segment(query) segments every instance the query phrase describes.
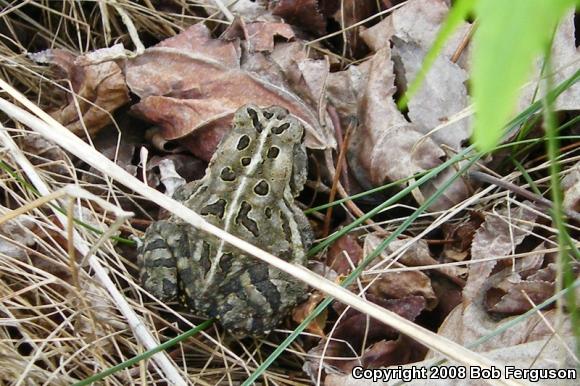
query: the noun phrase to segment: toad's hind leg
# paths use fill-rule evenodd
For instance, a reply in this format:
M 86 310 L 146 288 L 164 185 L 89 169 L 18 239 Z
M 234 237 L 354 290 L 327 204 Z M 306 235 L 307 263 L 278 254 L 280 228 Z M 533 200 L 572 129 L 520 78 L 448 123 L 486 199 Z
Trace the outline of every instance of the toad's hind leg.
M 153 223 L 147 230 L 144 239 L 146 241 L 141 248 L 139 256 L 140 274 L 140 279 L 141 283 L 146 290 L 159 299 L 163 301 L 169 301 L 177 299 L 178 289 L 178 278 L 176 262 L 180 250 L 186 249 L 187 241 L 187 235 L 179 224 L 166 220 Z

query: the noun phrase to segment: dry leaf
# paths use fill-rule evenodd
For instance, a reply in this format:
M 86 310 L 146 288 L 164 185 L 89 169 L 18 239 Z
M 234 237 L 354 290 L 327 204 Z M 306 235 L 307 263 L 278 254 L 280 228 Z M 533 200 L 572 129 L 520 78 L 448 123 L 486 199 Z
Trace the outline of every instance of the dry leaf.
M 492 305 L 488 305 L 488 310 L 491 312 L 499 313 L 507 315 L 517 315 L 527 311 L 550 297 L 554 294 L 554 283 L 550 283 L 541 281 L 522 281 L 524 282 L 516 283 L 510 287 L 507 294 L 503 295 L 499 301 Z
M 553 84 L 556 85 L 571 77 L 578 69 L 578 63 L 580 60 L 580 54 L 579 47 L 576 46 L 575 27 L 574 21 L 575 15 L 572 10 L 567 16 L 562 19 L 558 28 L 555 33 L 552 46 L 551 63 L 551 67 L 554 74 Z M 524 89 L 520 97 L 519 108 L 520 112 L 533 102 L 542 98 L 545 93 L 545 82 L 540 82 L 538 91 L 538 82 L 543 66 L 543 60 L 538 59 L 535 68 L 534 75 L 529 78 L 533 80 Z M 576 82 L 560 95 L 556 98 L 555 110 L 580 110 L 580 84 Z
M 186 183 L 186 180 L 177 173 L 173 161 L 170 159 L 162 159 L 159 163 L 160 178 L 160 182 L 164 185 L 166 194 L 171 197 L 174 194 L 175 190 Z
M 342 29 L 348 29 L 342 34 L 343 42 L 342 41 L 344 55 L 351 58 L 359 58 L 364 56 L 368 51 L 366 46 L 363 41 L 359 36 L 359 32 L 365 28 L 365 27 L 359 23 L 376 13 L 378 4 L 376 0 L 342 0 L 338 1 L 331 1 L 325 2 L 325 13 L 327 14 L 334 10 L 330 16 L 336 21 Z M 355 27 L 351 26 L 358 25 Z
M 67 167 L 70 163 L 69 157 L 61 147 L 41 136 L 29 132 L 28 134 L 19 138 L 20 149 L 24 152 L 33 165 L 39 166 L 42 165 L 42 168 L 52 172 L 55 178 L 62 176 L 70 176 L 71 167 Z
M 484 335 L 490 337 L 475 348 L 479 352 L 489 352 L 497 349 L 504 350 L 509 350 L 530 342 L 540 342 L 545 339 L 553 341 L 553 333 L 548 326 L 554 327 L 559 326 L 558 330 L 561 337 L 567 337 L 572 336 L 570 319 L 566 316 L 563 321 L 555 310 L 543 312 L 544 321 L 538 314 L 532 315 L 524 321 L 508 329 L 500 334 L 492 334 L 494 330 L 501 328 L 504 324 L 509 323 L 512 317 L 499 320 L 490 318 L 480 306 L 473 303 L 465 307 L 459 305 L 448 317 L 439 329 L 438 334 L 451 339 L 456 342 L 464 345 L 475 341 Z M 525 358 L 514 356 L 505 362 L 518 361 Z M 437 357 L 438 353 L 430 352 L 425 359 Z M 541 347 L 536 353 L 543 353 Z M 534 356 L 531 351 L 527 354 Z M 561 325 L 559 320 L 563 322 Z
M 326 31 L 326 20 L 319 10 L 318 5 L 318 0 L 279 0 L 272 9 L 272 14 L 281 17 L 287 22 L 300 28 L 314 33 L 318 35 L 323 35 Z
M 355 350 L 359 350 L 362 346 L 363 341 L 372 342 L 384 339 L 392 339 L 399 334 L 397 330 L 374 319 L 369 317 L 357 310 L 349 308 L 341 320 L 332 336 L 338 339 L 342 339 L 348 341 Z M 383 297 L 366 293 L 367 300 L 377 304 L 384 308 L 412 321 L 425 309 L 426 303 L 424 298 L 420 296 L 411 296 L 399 299 L 386 299 Z M 342 303 L 336 302 L 332 304 L 336 312 L 341 313 L 347 308 Z M 367 325 L 367 318 L 369 323 L 368 331 L 366 331 Z
M 294 38 L 294 33 L 291 27 L 285 23 L 275 23 L 256 22 L 247 24 L 248 40 L 251 51 L 263 51 L 272 52 L 274 48 L 274 40 L 277 36 L 289 41 Z
M 325 297 L 325 295 L 319 292 L 313 292 L 308 299 L 308 300 L 295 307 L 292 313 L 292 319 L 297 323 L 302 323 L 307 316 L 312 312 Z M 328 310 L 326 307 L 323 312 L 318 315 L 307 327 L 306 330 L 311 333 L 322 337 L 325 336 L 324 330 L 328 315 Z
M 568 358 L 564 364 L 559 364 L 555 358 L 560 358 L 562 351 L 562 342 L 551 337 L 540 340 L 507 347 L 501 346 L 497 349 L 486 351 L 485 355 L 489 360 L 503 365 L 503 369 L 508 366 L 513 366 L 519 369 L 575 369 L 576 363 Z M 329 374 L 325 380 L 325 386 L 331 386 L 396 385 L 403 383 L 403 378 L 395 377 L 387 382 L 359 379 L 355 379 L 352 374 L 345 375 Z M 489 380 L 477 379 L 471 379 L 468 374 L 465 378 L 461 377 L 454 378 L 444 377 L 440 379 L 431 378 L 427 381 L 429 385 L 451 386 L 489 386 Z M 394 367 L 388 370 L 405 369 L 409 374 L 414 372 L 418 368 L 433 366 L 433 358 L 419 362 Z M 571 386 L 577 384 L 577 379 L 571 378 L 569 379 L 547 380 L 540 380 L 541 385 L 554 385 Z M 404 382 L 405 385 L 420 386 L 427 384 L 425 379 L 414 379 Z M 568 335 L 563 339 L 563 343 L 570 347 L 574 347 L 574 340 L 572 336 Z M 454 361 L 448 361 L 442 366 L 461 367 L 465 365 Z
M 546 248 L 543 242 L 527 256 L 518 259 L 514 267 L 508 266 L 488 279 L 489 283 L 486 287 L 484 300 L 487 311 L 497 314 L 514 315 L 523 313 L 552 296 L 555 292 L 557 271 L 556 264 L 551 263 L 541 269 L 545 256 L 542 251 Z M 572 266 L 573 273 L 577 276 L 580 271 L 580 264 L 573 261 Z
M 208 160 L 224 132 L 229 129 L 231 118 L 236 110 L 244 104 L 253 103 L 262 106 L 278 105 L 287 109 L 305 125 L 306 133 L 305 144 L 311 148 L 326 148 L 327 144 L 315 112 L 290 90 L 241 68 L 239 52 L 239 46 L 233 43 L 211 38 L 208 29 L 202 23 L 194 25 L 178 35 L 146 50 L 144 54 L 129 62 L 126 68 L 128 84 L 131 90 L 143 99 L 133 107 L 135 111 L 150 121 L 157 124 L 163 128 L 165 138 L 172 140 L 193 134 L 195 139 L 186 142 L 192 152 L 199 157 Z M 202 143 L 206 146 L 203 152 L 197 146 Z
M 99 50 L 100 55 L 81 56 L 77 57 L 70 52 L 60 49 L 51 49 L 33 55 L 33 59 L 39 61 L 56 65 L 70 82 L 75 95 L 67 94 L 68 104 L 50 114 L 75 134 L 84 137 L 86 128 L 89 135 L 93 136 L 101 129 L 111 123 L 111 114 L 129 101 L 128 91 L 121 68 L 113 61 L 102 61 L 103 57 L 107 57 L 107 49 Z M 118 48 L 111 49 L 117 55 Z M 93 58 L 94 63 L 88 58 Z
M 359 263 L 363 257 L 363 248 L 358 243 L 355 236 L 351 234 L 346 234 L 334 242 L 330 247 L 327 254 L 326 265 L 341 275 L 345 275 L 351 272 Z
M 567 175 L 563 178 L 562 183 L 562 188 L 564 192 L 563 208 L 568 211 L 575 212 L 580 212 L 580 163 L 576 163 Z
M 94 334 L 95 337 L 100 338 L 95 344 L 101 345 L 103 350 L 109 350 L 113 349 L 109 340 L 103 338 L 114 332 L 128 327 L 125 321 L 117 316 L 117 309 L 111 298 L 104 288 L 93 279 L 85 279 L 80 282 L 83 293 L 82 294 L 84 301 L 80 301 L 73 292 L 73 298 L 69 300 L 74 304 L 75 308 L 81 309 L 87 305 L 89 306 L 91 321 L 84 317 L 78 317 L 75 321 L 75 330 L 87 334 Z
M 383 367 L 387 364 L 403 364 L 409 362 L 412 356 L 412 350 L 414 347 L 410 344 L 409 339 L 402 335 L 401 335 L 395 340 L 390 340 L 388 341 L 382 340 L 370 346 L 362 355 L 361 360 L 363 367 L 368 368 L 378 368 Z
M 400 179 L 438 165 L 445 155 L 437 145 L 446 145 L 459 150 L 470 134 L 469 120 L 462 119 L 432 133 L 433 129 L 449 121 L 469 104 L 465 83 L 468 75 L 463 68 L 448 60 L 469 28 L 466 23 L 452 38 L 428 74 L 423 86 L 408 103 L 410 123 L 405 120 L 392 101 L 394 90 L 394 73 L 397 73 L 397 84 L 405 88 L 421 66 L 423 59 L 448 11 L 447 5 L 441 0 L 413 1 L 407 3 L 381 22 L 360 35 L 375 52 L 375 57 L 392 48 L 395 70 L 393 74 L 391 60 L 383 66 L 383 70 L 389 69 L 388 77 L 374 81 L 373 86 L 384 88 L 380 101 L 385 104 L 369 115 L 383 123 L 375 122 L 383 130 L 372 129 L 384 134 L 389 129 L 389 135 L 379 138 L 369 133 L 369 121 L 362 124 L 368 128 L 361 130 L 361 139 L 354 143 L 352 152 L 356 155 L 367 152 L 372 147 L 376 148 L 371 166 L 364 159 L 354 160 L 355 174 L 363 187 L 367 188 L 381 184 L 388 180 Z M 471 194 L 466 183 L 457 179 L 432 206 L 429 210 L 445 210 L 462 201 Z M 456 172 L 451 167 L 413 193 L 416 200 L 421 204 Z M 343 109 L 338 102 L 337 107 L 340 114 Z M 347 90 L 347 101 L 353 93 Z M 370 180 L 371 186 L 365 184 L 365 180 Z M 359 112 L 365 114 L 364 106 Z M 372 171 L 365 174 L 365 168 Z
M 272 52 L 274 48 L 274 39 L 279 36 L 287 41 L 294 39 L 294 32 L 289 24 L 276 22 L 268 22 L 258 21 L 247 23 L 242 19 L 237 17 L 228 28 L 219 38 L 226 40 L 233 40 L 237 38 L 245 40 L 249 52 Z
M 360 124 L 353 132 L 348 153 L 349 165 L 358 183 L 366 189 L 381 185 L 388 181 L 403 179 L 440 165 L 445 154 L 433 139 L 420 133 L 415 125 L 408 122 L 398 109 L 393 99 L 396 89 L 390 48 L 387 46 L 377 51 L 370 60 L 358 66 L 350 66 L 347 70 L 330 74 L 328 81 L 328 98 L 339 114 L 343 127 L 347 126 L 351 117 L 358 117 Z M 457 180 L 446 190 L 444 195 L 431 206 L 430 210 L 439 210 L 449 208 L 469 196 L 470 192 L 463 181 Z M 413 193 L 418 202 L 422 203 L 426 197 L 433 193 L 455 171 L 453 167 L 443 172 L 434 180 Z
M 382 184 L 387 180 L 396 180 L 440 164 L 440 158 L 445 154 L 428 138 L 418 144 L 418 140 L 422 137 L 397 109 L 392 97 L 395 92 L 393 69 L 389 49 L 385 48 L 376 53 L 369 62 L 352 69 L 330 75 L 328 87 L 329 99 L 336 108 L 345 124 L 348 116 L 358 116 L 360 121 L 358 128 L 353 132 L 348 155 L 351 169 L 363 187 L 369 187 Z M 353 87 L 345 90 L 344 85 Z
M 97 151 L 109 159 L 113 161 L 133 176 L 137 176 L 137 166 L 134 162 L 135 154 L 142 143 L 142 136 L 135 135 L 134 131 L 125 130 L 119 132 L 111 126 L 101 131 L 93 140 L 93 145 Z M 84 177 L 86 181 L 96 184 L 102 183 L 101 174 L 97 169 L 91 167 L 91 173 Z M 126 121 L 122 123 L 128 123 L 122 125 L 123 129 L 132 127 L 135 123 L 134 121 Z
M 431 285 L 438 300 L 437 307 L 429 314 L 429 318 L 433 321 L 434 325 L 439 325 L 449 314 L 456 306 L 462 302 L 462 287 L 439 275 L 433 275 L 431 278 Z
M 348 372 L 355 366 L 363 364 L 374 367 L 381 365 L 381 361 L 391 360 L 394 362 L 382 362 L 382 365 L 403 363 L 407 359 L 411 357 L 410 346 L 408 340 L 400 336 L 398 331 L 365 315 L 354 309 L 348 309 L 332 335 L 328 337 L 330 341 L 322 341 L 308 353 L 311 359 L 305 362 L 303 370 L 312 377 L 316 376 L 319 366 L 330 371 L 332 369 L 339 369 L 344 372 Z M 403 299 L 385 300 L 368 294 L 367 299 L 410 320 L 414 320 L 425 307 L 425 301 L 420 297 L 411 297 Z M 339 303 L 334 303 L 333 308 L 340 313 L 345 310 L 345 306 Z M 358 353 L 363 349 L 363 341 L 366 347 L 360 359 Z M 322 356 L 323 364 L 319 363 Z
M 404 260 L 411 265 L 424 263 L 431 264 L 436 263 L 435 259 L 430 258 L 426 243 L 422 241 L 417 242 L 404 252 L 398 261 L 392 263 L 385 259 L 402 245 L 408 241 L 404 240 L 395 240 L 389 244 L 389 246 L 382 251 L 380 256 L 370 264 L 371 269 L 377 269 L 385 268 L 387 271 L 380 273 L 380 277 L 370 276 L 365 276 L 365 282 L 373 281 L 368 290 L 369 294 L 388 299 L 400 299 L 412 296 L 420 296 L 424 298 L 427 304 L 426 309 L 431 310 L 437 306 L 438 300 L 431 286 L 431 280 L 426 274 L 420 271 L 388 272 L 387 268 L 391 263 L 393 267 L 404 267 L 399 261 Z M 376 249 L 379 244 L 384 239 L 372 234 L 365 237 L 364 248 L 364 255 L 366 256 Z
M 485 221 L 478 230 L 474 238 L 471 252 L 472 260 L 476 260 L 493 257 L 502 257 L 507 255 L 513 251 L 533 229 L 537 215 L 523 206 L 519 206 L 510 210 L 506 209 L 500 210 L 497 214 L 493 213 L 489 213 L 486 217 Z M 497 262 L 493 260 L 470 265 L 468 281 L 464 289 L 464 299 L 471 302 L 477 295 L 481 291 L 482 287 L 487 280 Z M 526 201 L 521 205 L 527 205 Z
M 228 4 L 228 8 L 236 15 L 245 19 L 250 20 L 254 20 L 258 18 L 263 18 L 268 16 L 267 12 L 268 0 L 238 0 Z M 215 2 L 212 0 L 204 0 L 210 3 L 211 10 L 207 13 L 212 15 L 215 11 Z
M 444 240 L 449 241 L 444 244 L 444 248 L 442 256 L 452 261 L 463 261 L 469 256 L 472 243 L 476 231 L 479 227 L 483 219 L 479 216 L 475 215 L 471 215 L 468 220 L 459 224 L 453 224 L 447 223 L 443 224 Z

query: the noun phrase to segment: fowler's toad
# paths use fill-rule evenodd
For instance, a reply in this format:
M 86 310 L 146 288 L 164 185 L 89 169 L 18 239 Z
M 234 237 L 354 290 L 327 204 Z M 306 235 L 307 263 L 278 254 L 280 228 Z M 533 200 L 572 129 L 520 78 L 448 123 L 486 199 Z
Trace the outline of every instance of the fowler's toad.
M 185 185 L 175 193 L 174 197 L 215 225 L 289 262 L 305 265 L 307 258 L 305 252 L 312 243 L 312 230 L 302 211 L 295 205 L 294 199 L 302 189 L 306 178 L 307 156 L 302 140 L 304 132 L 303 126 L 284 109 L 275 106 L 263 109 L 248 104 L 237 111 L 234 118 L 234 128 L 224 137 L 210 162 L 203 179 Z M 269 332 L 305 294 L 307 287 L 296 279 L 229 245 L 218 238 L 200 231 L 176 217 L 154 223 L 147 229 L 141 251 L 141 280 L 144 287 L 161 300 L 168 301 L 178 297 L 186 306 L 209 317 L 217 317 L 226 328 L 238 336 L 261 335 Z

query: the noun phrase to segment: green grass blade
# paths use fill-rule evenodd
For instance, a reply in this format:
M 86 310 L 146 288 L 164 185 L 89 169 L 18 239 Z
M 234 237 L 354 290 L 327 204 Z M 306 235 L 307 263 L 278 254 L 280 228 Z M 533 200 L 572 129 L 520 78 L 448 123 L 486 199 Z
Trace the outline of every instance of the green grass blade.
M 559 19 L 575 4 L 577 0 L 509 0 L 479 0 L 475 8 L 479 22 L 474 38 L 474 45 L 472 75 L 472 92 L 476 114 L 476 119 L 473 138 L 476 146 L 483 151 L 489 151 L 498 143 L 502 134 L 502 128 L 514 111 L 518 97 L 520 88 L 525 82 L 530 74 L 534 58 L 541 54 L 549 44 Z

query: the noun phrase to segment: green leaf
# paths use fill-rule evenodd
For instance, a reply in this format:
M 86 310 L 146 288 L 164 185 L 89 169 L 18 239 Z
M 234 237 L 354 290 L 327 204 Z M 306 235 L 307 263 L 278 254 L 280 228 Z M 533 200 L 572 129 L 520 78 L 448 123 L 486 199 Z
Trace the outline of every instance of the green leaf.
M 548 45 L 559 20 L 567 11 L 576 4 L 578 0 L 479 0 L 475 7 L 479 25 L 474 36 L 474 50 L 472 70 L 472 93 L 476 114 L 474 134 L 474 143 L 481 151 L 490 151 L 501 139 L 503 127 L 514 113 L 521 86 L 527 81 L 533 67 L 534 60 Z

